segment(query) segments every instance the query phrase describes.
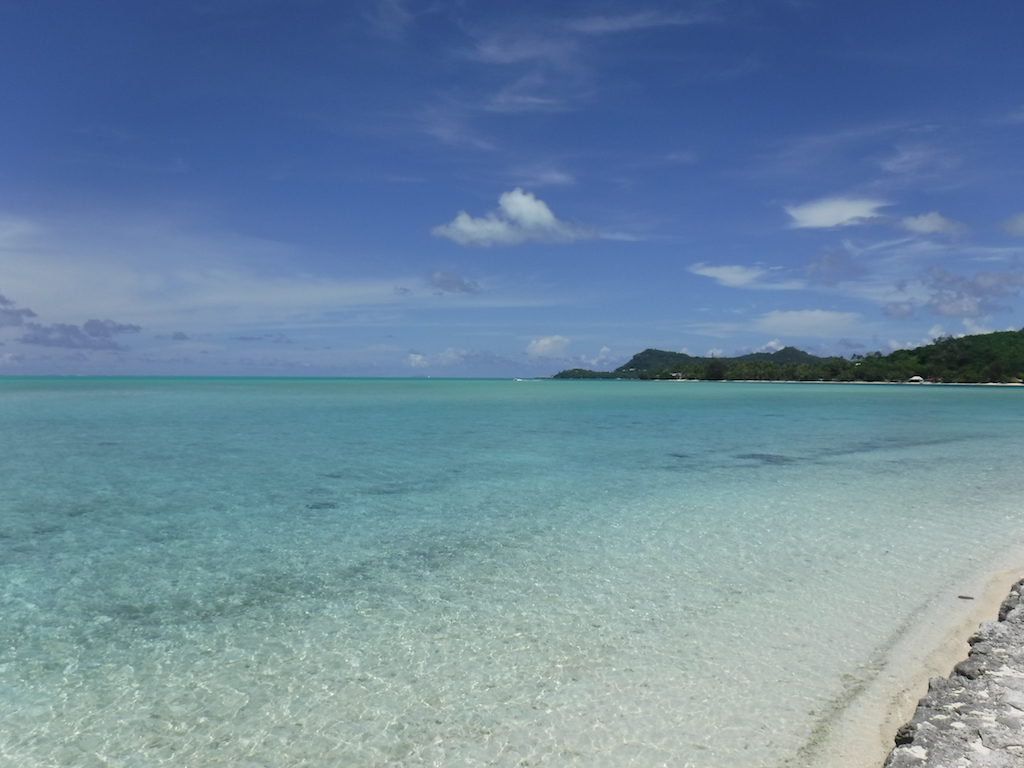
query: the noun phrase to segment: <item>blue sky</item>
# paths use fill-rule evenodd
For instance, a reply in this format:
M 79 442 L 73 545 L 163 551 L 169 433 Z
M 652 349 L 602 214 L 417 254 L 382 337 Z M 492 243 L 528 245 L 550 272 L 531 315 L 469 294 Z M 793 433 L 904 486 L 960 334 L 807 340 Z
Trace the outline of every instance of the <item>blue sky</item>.
M 703 2 L 474 2 L 470 0 L 94 0 L 0 0 L 0 374 L 515 376 L 550 374 L 572 366 L 611 369 L 646 347 L 728 355 L 792 345 L 819 354 L 849 354 L 921 345 L 938 336 L 1020 328 L 1024 323 L 1024 50 L 1024 4 L 939 0 L 726 0 Z

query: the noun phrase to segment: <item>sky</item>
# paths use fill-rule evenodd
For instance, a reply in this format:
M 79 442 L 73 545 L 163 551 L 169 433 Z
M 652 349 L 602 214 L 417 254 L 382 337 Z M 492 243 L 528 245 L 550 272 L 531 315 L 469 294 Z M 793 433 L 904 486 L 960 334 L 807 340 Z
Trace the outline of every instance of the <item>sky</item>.
M 0 0 L 0 374 L 512 377 L 546 375 L 575 366 L 609 371 L 647 347 L 720 357 L 795 346 L 818 355 L 847 355 L 920 346 L 939 336 L 1019 329 L 1024 323 L 1024 3 L 950 0 L 684 0 L 496 2 L 456 0 Z

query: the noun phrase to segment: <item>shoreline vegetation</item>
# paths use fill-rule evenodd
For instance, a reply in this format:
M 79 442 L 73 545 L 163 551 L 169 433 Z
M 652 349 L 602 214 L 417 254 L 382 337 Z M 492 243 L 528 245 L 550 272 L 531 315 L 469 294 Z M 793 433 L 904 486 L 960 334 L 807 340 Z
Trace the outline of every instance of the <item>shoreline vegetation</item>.
M 877 352 L 854 354 L 848 359 L 841 357 L 818 357 L 791 346 L 774 352 L 757 352 L 731 358 L 717 357 L 696 357 L 685 353 L 648 349 L 637 354 L 624 365 L 606 372 L 577 368 L 562 371 L 554 375 L 553 379 L 613 379 L 624 380 L 854 382 L 879 383 L 903 382 L 957 384 L 1021 384 L 1024 380 L 1024 329 L 969 336 L 939 338 L 934 343 L 913 349 L 895 351 L 887 355 Z

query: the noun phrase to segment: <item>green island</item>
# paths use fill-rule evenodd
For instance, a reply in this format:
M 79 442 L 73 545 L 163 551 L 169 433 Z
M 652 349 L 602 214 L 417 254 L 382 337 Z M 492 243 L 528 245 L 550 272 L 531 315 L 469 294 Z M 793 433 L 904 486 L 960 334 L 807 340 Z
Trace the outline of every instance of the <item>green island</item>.
M 612 371 L 604 372 L 575 368 L 559 372 L 553 378 L 566 379 L 715 380 L 881 382 L 924 381 L 938 383 L 1020 383 L 1024 378 L 1024 329 L 958 337 L 940 337 L 930 344 L 913 349 L 903 349 L 884 355 L 879 351 L 842 357 L 818 357 L 793 347 L 786 347 L 774 352 L 757 352 L 730 358 L 692 356 L 685 353 L 648 349 L 635 355 L 630 361 Z

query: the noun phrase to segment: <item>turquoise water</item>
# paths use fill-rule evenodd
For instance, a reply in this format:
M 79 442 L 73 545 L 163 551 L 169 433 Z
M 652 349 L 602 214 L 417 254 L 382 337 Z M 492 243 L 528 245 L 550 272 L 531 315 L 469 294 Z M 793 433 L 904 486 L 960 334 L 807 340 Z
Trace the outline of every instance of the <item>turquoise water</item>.
M 876 671 L 880 659 L 923 610 L 1024 538 L 1022 506 L 1024 391 L 1019 388 L 551 381 L 79 379 L 7 379 L 0 388 L 0 756 L 11 766 L 261 766 L 694 766 L 738 768 L 803 764 L 809 741 Z

